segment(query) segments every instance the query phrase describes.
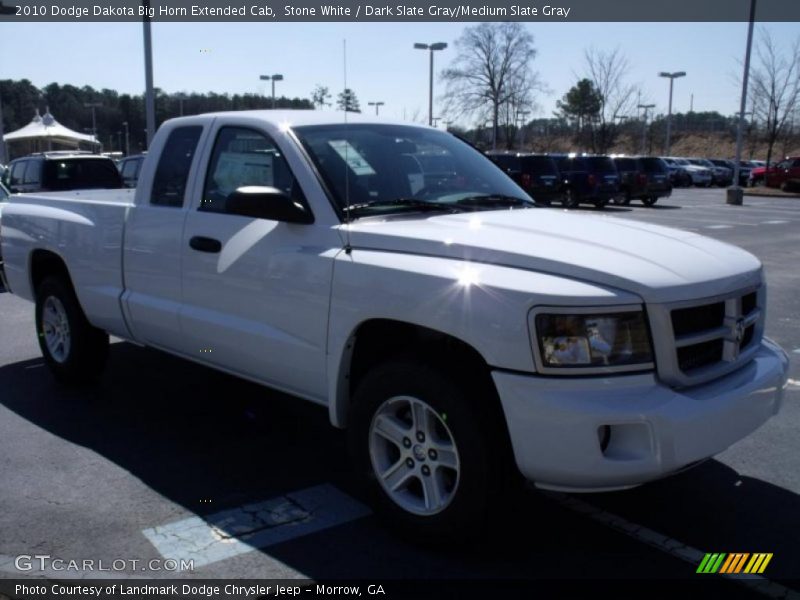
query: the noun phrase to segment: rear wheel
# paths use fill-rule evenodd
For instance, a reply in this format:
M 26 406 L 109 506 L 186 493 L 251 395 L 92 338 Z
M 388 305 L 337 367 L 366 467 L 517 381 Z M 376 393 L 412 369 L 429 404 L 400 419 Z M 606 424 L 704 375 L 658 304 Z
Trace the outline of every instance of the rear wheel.
M 387 362 L 369 372 L 360 383 L 354 397 L 348 434 L 351 453 L 378 513 L 401 532 L 431 542 L 441 538 L 468 537 L 481 530 L 487 516 L 490 499 L 497 491 L 499 443 L 491 433 L 490 421 L 469 386 L 456 383 L 457 379 L 443 370 L 409 359 L 398 359 Z
M 642 198 L 642 202 L 644 206 L 652 206 L 656 203 L 658 198 L 655 196 L 648 196 Z
M 83 383 L 91 380 L 100 374 L 106 361 L 108 350 L 108 335 L 103 331 L 92 326 L 86 318 L 71 286 L 59 277 L 48 277 L 37 287 L 35 316 L 39 345 L 46 363 L 57 379 L 69 383 Z

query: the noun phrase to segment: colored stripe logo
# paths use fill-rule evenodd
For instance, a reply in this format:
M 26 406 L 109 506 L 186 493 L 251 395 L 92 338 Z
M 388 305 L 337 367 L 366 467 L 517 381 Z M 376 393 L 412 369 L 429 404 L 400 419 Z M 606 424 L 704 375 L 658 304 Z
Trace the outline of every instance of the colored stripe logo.
M 762 574 L 773 557 L 773 553 L 707 553 L 699 565 L 696 572 L 706 574 Z

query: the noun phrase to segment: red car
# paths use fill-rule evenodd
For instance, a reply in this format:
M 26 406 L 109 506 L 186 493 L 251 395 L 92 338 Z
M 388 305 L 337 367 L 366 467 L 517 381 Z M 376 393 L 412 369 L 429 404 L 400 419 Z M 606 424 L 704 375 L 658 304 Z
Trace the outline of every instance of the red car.
M 768 187 L 774 187 L 787 191 L 791 189 L 800 188 L 800 157 L 789 157 L 766 170 L 765 175 L 765 182 Z

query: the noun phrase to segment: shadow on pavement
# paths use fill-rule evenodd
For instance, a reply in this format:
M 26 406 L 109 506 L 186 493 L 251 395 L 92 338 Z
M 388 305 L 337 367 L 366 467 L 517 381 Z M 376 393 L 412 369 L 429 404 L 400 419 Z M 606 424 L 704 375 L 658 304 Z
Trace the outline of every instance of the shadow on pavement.
M 94 387 L 73 390 L 57 385 L 43 368 L 32 369 L 40 360 L 21 362 L 0 367 L 0 403 L 18 415 L 59 438 L 86 447 L 129 472 L 166 499 L 202 516 L 328 482 L 354 497 L 362 499 L 350 473 L 343 433 L 330 427 L 326 409 L 152 350 L 118 342 L 112 345 L 108 371 Z M 491 519 L 488 536 L 475 543 L 452 548 L 420 547 L 400 539 L 370 517 L 262 549 L 266 554 L 313 578 L 369 577 L 374 578 L 696 578 L 693 567 L 572 512 L 542 495 L 523 490 L 506 498 Z M 634 491 L 588 498 L 619 515 L 708 551 L 759 551 L 776 553 L 768 575 L 797 576 L 798 558 L 796 532 L 800 530 L 800 501 L 797 496 L 758 480 L 743 480 L 719 463 L 710 462 L 689 473 Z M 213 510 L 197 499 L 213 497 Z

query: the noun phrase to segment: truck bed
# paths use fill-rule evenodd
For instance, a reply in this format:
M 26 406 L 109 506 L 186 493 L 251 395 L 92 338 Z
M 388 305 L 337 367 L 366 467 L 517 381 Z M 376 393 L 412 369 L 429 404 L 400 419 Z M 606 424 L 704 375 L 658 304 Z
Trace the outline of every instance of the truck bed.
M 122 316 L 119 299 L 123 290 L 122 257 L 123 225 L 129 208 L 133 205 L 134 189 L 115 189 L 111 190 L 91 190 L 14 195 L 3 210 L 1 239 L 7 279 L 13 293 L 34 301 L 34 292 L 27 259 L 32 249 L 47 250 L 61 257 L 68 270 L 80 302 L 93 325 L 124 337 L 129 335 Z

